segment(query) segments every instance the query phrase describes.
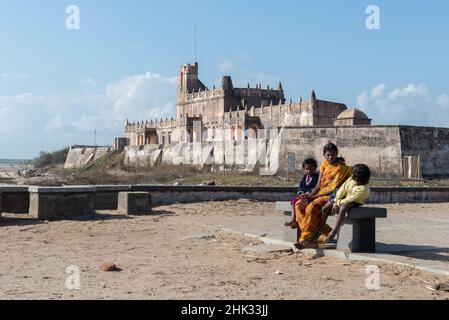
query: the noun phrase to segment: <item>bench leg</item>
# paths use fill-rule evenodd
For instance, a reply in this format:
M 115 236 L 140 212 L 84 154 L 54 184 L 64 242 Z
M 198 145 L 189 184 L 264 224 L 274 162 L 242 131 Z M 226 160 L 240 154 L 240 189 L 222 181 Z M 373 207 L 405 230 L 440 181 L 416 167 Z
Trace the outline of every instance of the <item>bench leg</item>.
M 337 246 L 337 250 L 347 251 L 354 252 L 375 252 L 376 248 L 375 247 L 376 242 L 375 237 L 375 219 L 373 218 L 371 219 L 347 219 L 344 224 L 341 228 L 338 237 Z

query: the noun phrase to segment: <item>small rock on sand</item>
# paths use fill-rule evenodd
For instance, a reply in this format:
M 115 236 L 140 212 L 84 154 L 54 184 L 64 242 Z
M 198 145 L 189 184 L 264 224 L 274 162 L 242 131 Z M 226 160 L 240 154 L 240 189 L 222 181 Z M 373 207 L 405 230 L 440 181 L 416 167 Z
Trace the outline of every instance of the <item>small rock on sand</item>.
M 105 272 L 111 272 L 118 271 L 118 270 L 117 266 L 114 263 L 108 262 L 104 263 L 102 263 L 99 267 L 100 271 Z

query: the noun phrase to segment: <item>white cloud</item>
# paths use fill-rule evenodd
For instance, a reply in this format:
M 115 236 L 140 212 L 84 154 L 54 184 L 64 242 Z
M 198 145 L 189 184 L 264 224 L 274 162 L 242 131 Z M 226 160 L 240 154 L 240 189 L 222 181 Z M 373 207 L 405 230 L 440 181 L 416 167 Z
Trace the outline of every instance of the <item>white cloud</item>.
M 15 75 L 14 78 L 20 80 L 28 80 L 30 77 L 30 75 L 26 74 L 17 74 L 19 75 Z
M 30 77 L 30 75 L 26 74 L 16 74 L 4 73 L 0 73 L 0 79 L 7 80 L 11 79 L 22 80 L 28 80 Z
M 91 78 L 87 78 L 82 81 L 87 85 L 91 87 L 96 87 L 98 83 L 97 82 L 95 79 Z
M 437 99 L 437 105 L 442 108 L 449 108 L 449 95 L 443 94 L 444 95 L 440 95 Z
M 371 92 L 371 97 L 373 98 L 377 98 L 383 95 L 384 91 L 386 87 L 386 84 L 381 84 L 374 87 Z
M 264 86 L 269 85 L 273 86 L 277 85 L 280 80 L 278 76 L 267 73 L 259 72 L 255 72 L 248 66 L 249 62 L 249 57 L 244 53 L 237 53 L 233 59 L 225 58 L 220 56 L 217 66 L 219 71 L 224 75 L 228 75 L 232 76 L 234 86 L 239 87 L 246 87 L 249 82 L 252 87 L 260 83 Z M 214 82 L 218 86 L 221 82 L 221 77 Z
M 226 73 L 235 70 L 235 68 L 236 68 L 234 63 L 228 59 L 224 58 L 220 58 L 219 62 L 218 63 L 218 67 L 219 71 Z
M 125 120 L 138 121 L 163 118 L 175 116 L 176 82 L 176 77 L 169 78 L 150 72 L 141 75 L 127 76 L 114 83 L 108 84 L 102 94 L 66 94 L 56 93 L 41 95 L 26 93 L 14 96 L 0 96 L 0 142 L 3 146 L 0 158 L 7 158 L 26 155 L 32 156 L 43 150 L 47 151 L 71 144 L 87 144 L 92 143 L 91 138 L 94 128 L 98 131 L 98 141 L 103 144 L 111 144 L 114 137 L 123 135 Z M 17 150 L 16 146 L 18 141 L 24 150 Z
M 426 84 L 410 84 L 402 88 L 397 88 L 390 91 L 386 90 L 387 86 L 384 84 L 380 84 L 369 90 L 362 93 L 357 96 L 357 103 L 360 108 L 367 112 L 375 124 L 395 124 L 433 126 L 440 126 L 449 127 L 449 96 L 444 94 L 437 97 L 434 97 Z

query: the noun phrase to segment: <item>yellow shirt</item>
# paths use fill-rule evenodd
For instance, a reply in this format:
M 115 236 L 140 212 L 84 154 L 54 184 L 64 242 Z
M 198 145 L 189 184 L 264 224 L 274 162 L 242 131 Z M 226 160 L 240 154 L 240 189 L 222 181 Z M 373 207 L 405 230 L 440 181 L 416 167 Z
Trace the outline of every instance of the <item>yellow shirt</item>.
M 361 205 L 369 198 L 370 194 L 370 187 L 367 185 L 357 185 L 356 181 L 350 178 L 342 185 L 336 195 L 334 202 L 340 206 L 345 205 L 352 203 L 356 203 Z

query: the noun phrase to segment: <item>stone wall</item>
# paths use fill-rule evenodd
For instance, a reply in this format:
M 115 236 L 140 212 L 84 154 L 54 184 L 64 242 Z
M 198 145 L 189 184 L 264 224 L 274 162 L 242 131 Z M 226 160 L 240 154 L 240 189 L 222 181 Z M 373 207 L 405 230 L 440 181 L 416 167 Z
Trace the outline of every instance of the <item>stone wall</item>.
M 106 154 L 112 150 L 112 147 L 103 147 L 81 146 L 71 146 L 68 155 L 66 159 L 65 167 L 66 169 L 81 168 L 89 163 L 98 159 Z
M 449 177 L 449 129 L 445 128 L 418 127 L 406 126 L 402 126 L 398 129 L 400 130 L 401 145 L 403 156 L 420 156 L 421 168 L 422 175 L 427 178 L 434 178 Z
M 125 149 L 125 165 L 130 166 L 138 166 L 151 167 L 160 163 L 172 165 L 179 165 L 181 164 L 201 167 L 211 165 L 217 166 L 221 168 L 232 168 L 251 172 L 258 168 L 263 167 L 268 170 L 273 168 L 277 169 L 280 145 L 280 136 L 268 139 L 256 139 L 249 141 L 220 141 L 189 143 L 175 143 L 167 145 L 150 145 L 138 147 L 134 146 L 127 146 Z
M 346 105 L 339 103 L 332 102 L 320 100 L 312 100 L 313 105 L 311 111 L 313 114 L 313 125 L 318 126 L 316 125 L 325 126 L 333 126 L 336 119 L 340 114 L 347 109 Z
M 401 144 L 399 131 L 399 127 L 391 126 L 367 126 L 351 127 L 330 127 L 284 128 L 280 157 L 282 166 L 285 167 L 287 162 L 288 154 L 292 153 L 296 155 L 296 167 L 300 169 L 303 159 L 309 157 L 313 157 L 320 162 L 323 160 L 323 146 L 330 141 L 337 144 L 340 151 L 340 155 L 344 157 L 348 164 L 366 163 L 376 173 L 380 173 L 384 176 L 402 176 L 402 165 Z
M 322 150 L 323 146 L 330 141 L 336 143 L 340 150 L 340 155 L 344 157 L 348 164 L 364 163 L 370 166 L 375 173 L 379 173 L 383 176 L 397 177 L 402 175 L 402 154 L 399 127 L 395 126 L 387 126 L 335 127 L 286 127 L 280 130 L 277 137 L 271 136 L 271 139 L 263 139 L 240 141 L 220 141 L 196 143 L 175 143 L 168 145 L 149 145 L 140 147 L 126 146 L 125 165 L 150 166 L 160 163 L 177 165 L 182 164 L 190 165 L 213 164 L 253 171 L 257 165 L 262 166 L 269 166 L 272 170 L 277 162 L 280 173 L 285 172 L 287 165 L 288 154 L 293 153 L 296 157 L 296 168 L 300 169 L 303 159 L 314 156 L 320 163 L 323 159 Z
M 214 95 L 201 98 L 196 98 L 192 100 L 188 100 L 184 102 L 179 104 L 177 108 L 178 118 L 190 116 L 189 117 L 200 115 L 208 117 L 213 117 L 222 116 L 224 112 L 225 106 L 225 99 L 223 95 Z M 202 93 L 206 94 L 207 92 Z
M 404 156 L 420 156 L 422 173 L 424 177 L 436 178 L 449 176 L 449 129 L 405 126 L 316 126 L 304 127 L 293 126 L 282 128 L 279 135 L 280 148 L 269 148 L 270 142 L 266 139 L 259 139 L 258 149 L 268 148 L 268 158 L 278 158 L 281 172 L 286 170 L 288 154 L 292 153 L 296 155 L 296 167 L 300 169 L 302 160 L 311 156 L 321 162 L 323 158 L 322 153 L 323 146 L 329 141 L 336 143 L 340 150 L 340 155 L 346 159 L 348 164 L 364 163 L 368 165 L 374 173 L 386 177 L 403 177 L 403 171 L 402 160 Z M 132 146 L 126 147 L 125 165 L 153 166 L 159 163 L 172 164 L 185 164 L 202 165 L 208 158 L 210 163 L 221 165 L 228 164 L 232 158 L 236 167 L 252 170 L 256 165 L 247 158 L 255 153 L 250 151 L 247 141 L 214 141 L 198 143 L 174 143 L 163 145 Z M 109 151 L 110 147 L 95 148 L 94 147 L 71 147 L 66 163 L 66 168 L 80 168 L 93 159 L 97 159 Z M 289 105 L 268 107 L 262 109 L 276 109 L 285 110 L 306 107 L 306 105 L 293 104 Z M 261 116 L 271 117 L 271 114 L 263 112 Z M 243 161 L 238 155 L 243 153 Z M 275 124 L 281 120 L 276 119 Z

